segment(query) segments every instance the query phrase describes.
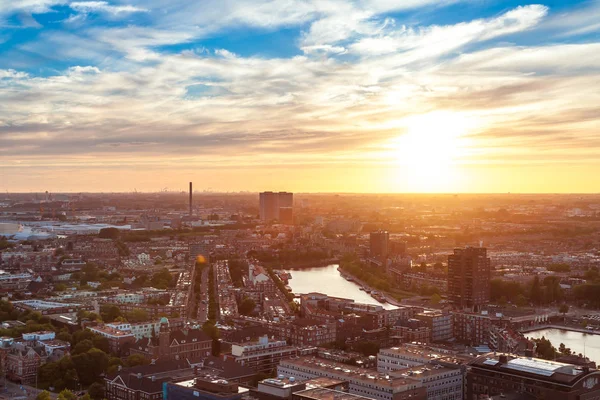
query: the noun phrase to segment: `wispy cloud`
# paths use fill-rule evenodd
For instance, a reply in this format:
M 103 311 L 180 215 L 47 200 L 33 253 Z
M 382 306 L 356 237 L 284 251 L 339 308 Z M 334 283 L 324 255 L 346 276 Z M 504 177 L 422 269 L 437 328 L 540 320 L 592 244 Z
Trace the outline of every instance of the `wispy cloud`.
M 75 2 L 70 2 L 69 7 L 76 11 L 87 13 L 92 12 L 103 12 L 111 14 L 131 13 L 140 12 L 147 12 L 147 9 L 130 5 L 112 5 L 105 1 L 79 1 Z
M 99 168 L 103 165 L 132 167 L 157 163 L 166 168 L 197 168 L 204 163 L 231 168 L 260 168 L 266 165 L 339 165 L 372 168 L 393 164 L 398 155 L 386 150 L 389 143 L 406 133 L 407 122 L 417 115 L 442 111 L 477 121 L 477 128 L 465 133 L 466 149 L 457 164 L 510 163 L 591 162 L 591 154 L 600 150 L 595 127 L 600 121 L 600 44 L 590 40 L 571 40 L 575 21 L 588 21 L 580 29 L 594 28 L 578 8 L 565 11 L 571 22 L 560 26 L 552 9 L 540 4 L 529 4 L 470 18 L 459 16 L 425 24 L 402 17 L 412 10 L 435 6 L 439 12 L 460 2 L 419 0 L 401 1 L 281 0 L 201 1 L 174 0 L 167 3 L 156 0 L 104 1 L 24 1 L 7 3 L 0 0 L 0 15 L 31 15 L 38 24 L 37 13 L 56 13 L 64 23 L 36 31 L 36 38 L 9 45 L 0 74 L 0 166 L 7 168 L 17 162 L 24 168 L 72 168 L 77 165 Z M 253 55 L 254 35 L 266 42 L 260 46 L 285 47 L 280 55 Z M 279 29 L 294 33 L 293 40 L 277 43 Z M 245 38 L 242 46 L 229 46 L 239 37 Z M 38 72 L 41 64 L 51 71 Z M 559 43 L 547 39 L 562 37 Z

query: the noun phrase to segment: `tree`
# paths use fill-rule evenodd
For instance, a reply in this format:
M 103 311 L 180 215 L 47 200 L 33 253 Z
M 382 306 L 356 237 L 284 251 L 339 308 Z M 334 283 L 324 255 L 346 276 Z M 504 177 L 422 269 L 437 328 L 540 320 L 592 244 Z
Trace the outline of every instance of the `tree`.
M 45 390 L 41 392 L 36 396 L 36 400 L 51 400 L 52 398 L 49 392 Z
M 110 347 L 109 340 L 105 337 L 98 335 L 96 335 L 93 339 L 93 347 L 94 347 L 106 353 L 110 353 Z
M 562 354 L 566 355 L 570 355 L 572 354 L 572 350 L 571 349 L 566 347 L 564 343 L 560 343 L 558 351 Z
M 58 400 L 77 400 L 77 396 L 74 393 L 67 389 L 64 389 L 64 390 L 60 392 L 58 396 Z
M 89 386 L 88 391 L 90 397 L 95 400 L 99 400 L 103 399 L 105 394 L 105 390 L 104 385 L 101 384 L 97 382 L 96 382 Z
M 76 345 L 72 351 L 71 354 L 75 355 L 79 354 L 86 353 L 94 347 L 92 340 L 86 339 L 87 340 L 83 340 Z
M 523 294 L 519 294 L 516 298 L 515 301 L 515 305 L 517 305 L 519 307 L 525 307 L 527 304 L 527 299 Z
M 108 322 L 112 322 L 116 320 L 117 318 L 122 316 L 120 309 L 117 306 L 113 305 L 102 305 L 100 308 L 100 314 L 103 321 Z
M 150 362 L 147 358 L 140 354 L 132 354 L 127 357 L 125 364 L 128 367 L 132 367 L 142 365 L 146 365 L 150 363 Z
M 542 294 L 540 282 L 539 278 L 536 274 L 532 283 L 531 288 L 530 300 L 536 305 L 540 305 L 542 298 Z
M 564 304 L 561 304 L 558 311 L 562 314 L 563 314 L 563 321 L 565 317 L 565 314 L 569 311 L 569 307 L 566 303 L 562 303 Z
M 552 345 L 550 341 L 544 337 L 538 339 L 533 339 L 536 344 L 536 352 L 539 357 L 544 359 L 551 360 L 555 358 L 557 350 Z
M 238 308 L 239 313 L 242 315 L 248 316 L 252 314 L 253 313 L 256 306 L 256 304 L 254 300 L 250 298 L 247 297 L 243 299 Z
M 142 309 L 135 309 L 133 310 L 127 314 L 127 320 L 132 323 L 148 321 L 149 317 L 148 313 L 146 310 Z
M 114 228 L 110 227 L 111 228 L 104 228 L 100 230 L 98 236 L 99 238 L 112 239 L 116 239 L 120 236 L 119 235 L 120 232 L 118 228 Z
M 433 295 L 432 293 L 430 300 L 431 304 L 435 305 L 439 304 L 442 299 L 440 295 L 436 293 L 434 293 Z

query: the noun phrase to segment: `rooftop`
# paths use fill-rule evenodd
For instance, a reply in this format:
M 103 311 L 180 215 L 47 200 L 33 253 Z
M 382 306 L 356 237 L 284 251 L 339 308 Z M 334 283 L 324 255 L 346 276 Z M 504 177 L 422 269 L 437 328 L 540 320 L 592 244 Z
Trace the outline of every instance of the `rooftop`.
M 592 372 L 598 372 L 597 370 L 559 362 L 529 357 L 516 356 L 511 354 L 493 353 L 488 353 L 477 358 L 471 362 L 472 366 L 510 373 L 517 373 L 520 375 L 535 377 L 539 379 L 561 383 L 571 383 Z
M 326 400 L 356 400 L 367 399 L 369 398 L 357 395 L 348 393 L 325 388 L 314 388 L 294 393 L 295 395 L 305 399 Z
M 415 384 L 418 382 L 412 378 L 402 377 L 397 377 L 382 373 L 369 369 L 355 367 L 339 363 L 317 359 L 313 357 L 299 357 L 301 358 L 282 360 L 280 364 L 283 368 L 296 365 L 326 371 L 333 372 L 350 380 L 363 382 L 370 385 L 374 385 L 390 387 L 398 387 L 411 384 Z

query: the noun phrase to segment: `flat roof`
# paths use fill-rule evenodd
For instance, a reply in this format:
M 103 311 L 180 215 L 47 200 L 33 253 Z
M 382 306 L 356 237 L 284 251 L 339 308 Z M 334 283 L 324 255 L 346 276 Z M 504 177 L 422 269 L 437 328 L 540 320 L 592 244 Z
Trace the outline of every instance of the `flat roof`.
M 352 400 L 369 399 L 369 398 L 353 394 L 348 393 L 325 388 L 313 388 L 294 393 L 294 395 L 303 398 L 307 399 L 324 400 Z

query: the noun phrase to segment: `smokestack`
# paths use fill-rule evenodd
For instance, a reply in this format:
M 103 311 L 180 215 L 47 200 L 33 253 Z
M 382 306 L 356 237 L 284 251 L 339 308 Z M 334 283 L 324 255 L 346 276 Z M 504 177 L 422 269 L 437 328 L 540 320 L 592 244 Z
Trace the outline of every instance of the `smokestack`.
M 189 182 L 189 212 L 190 218 L 192 215 L 192 182 Z

